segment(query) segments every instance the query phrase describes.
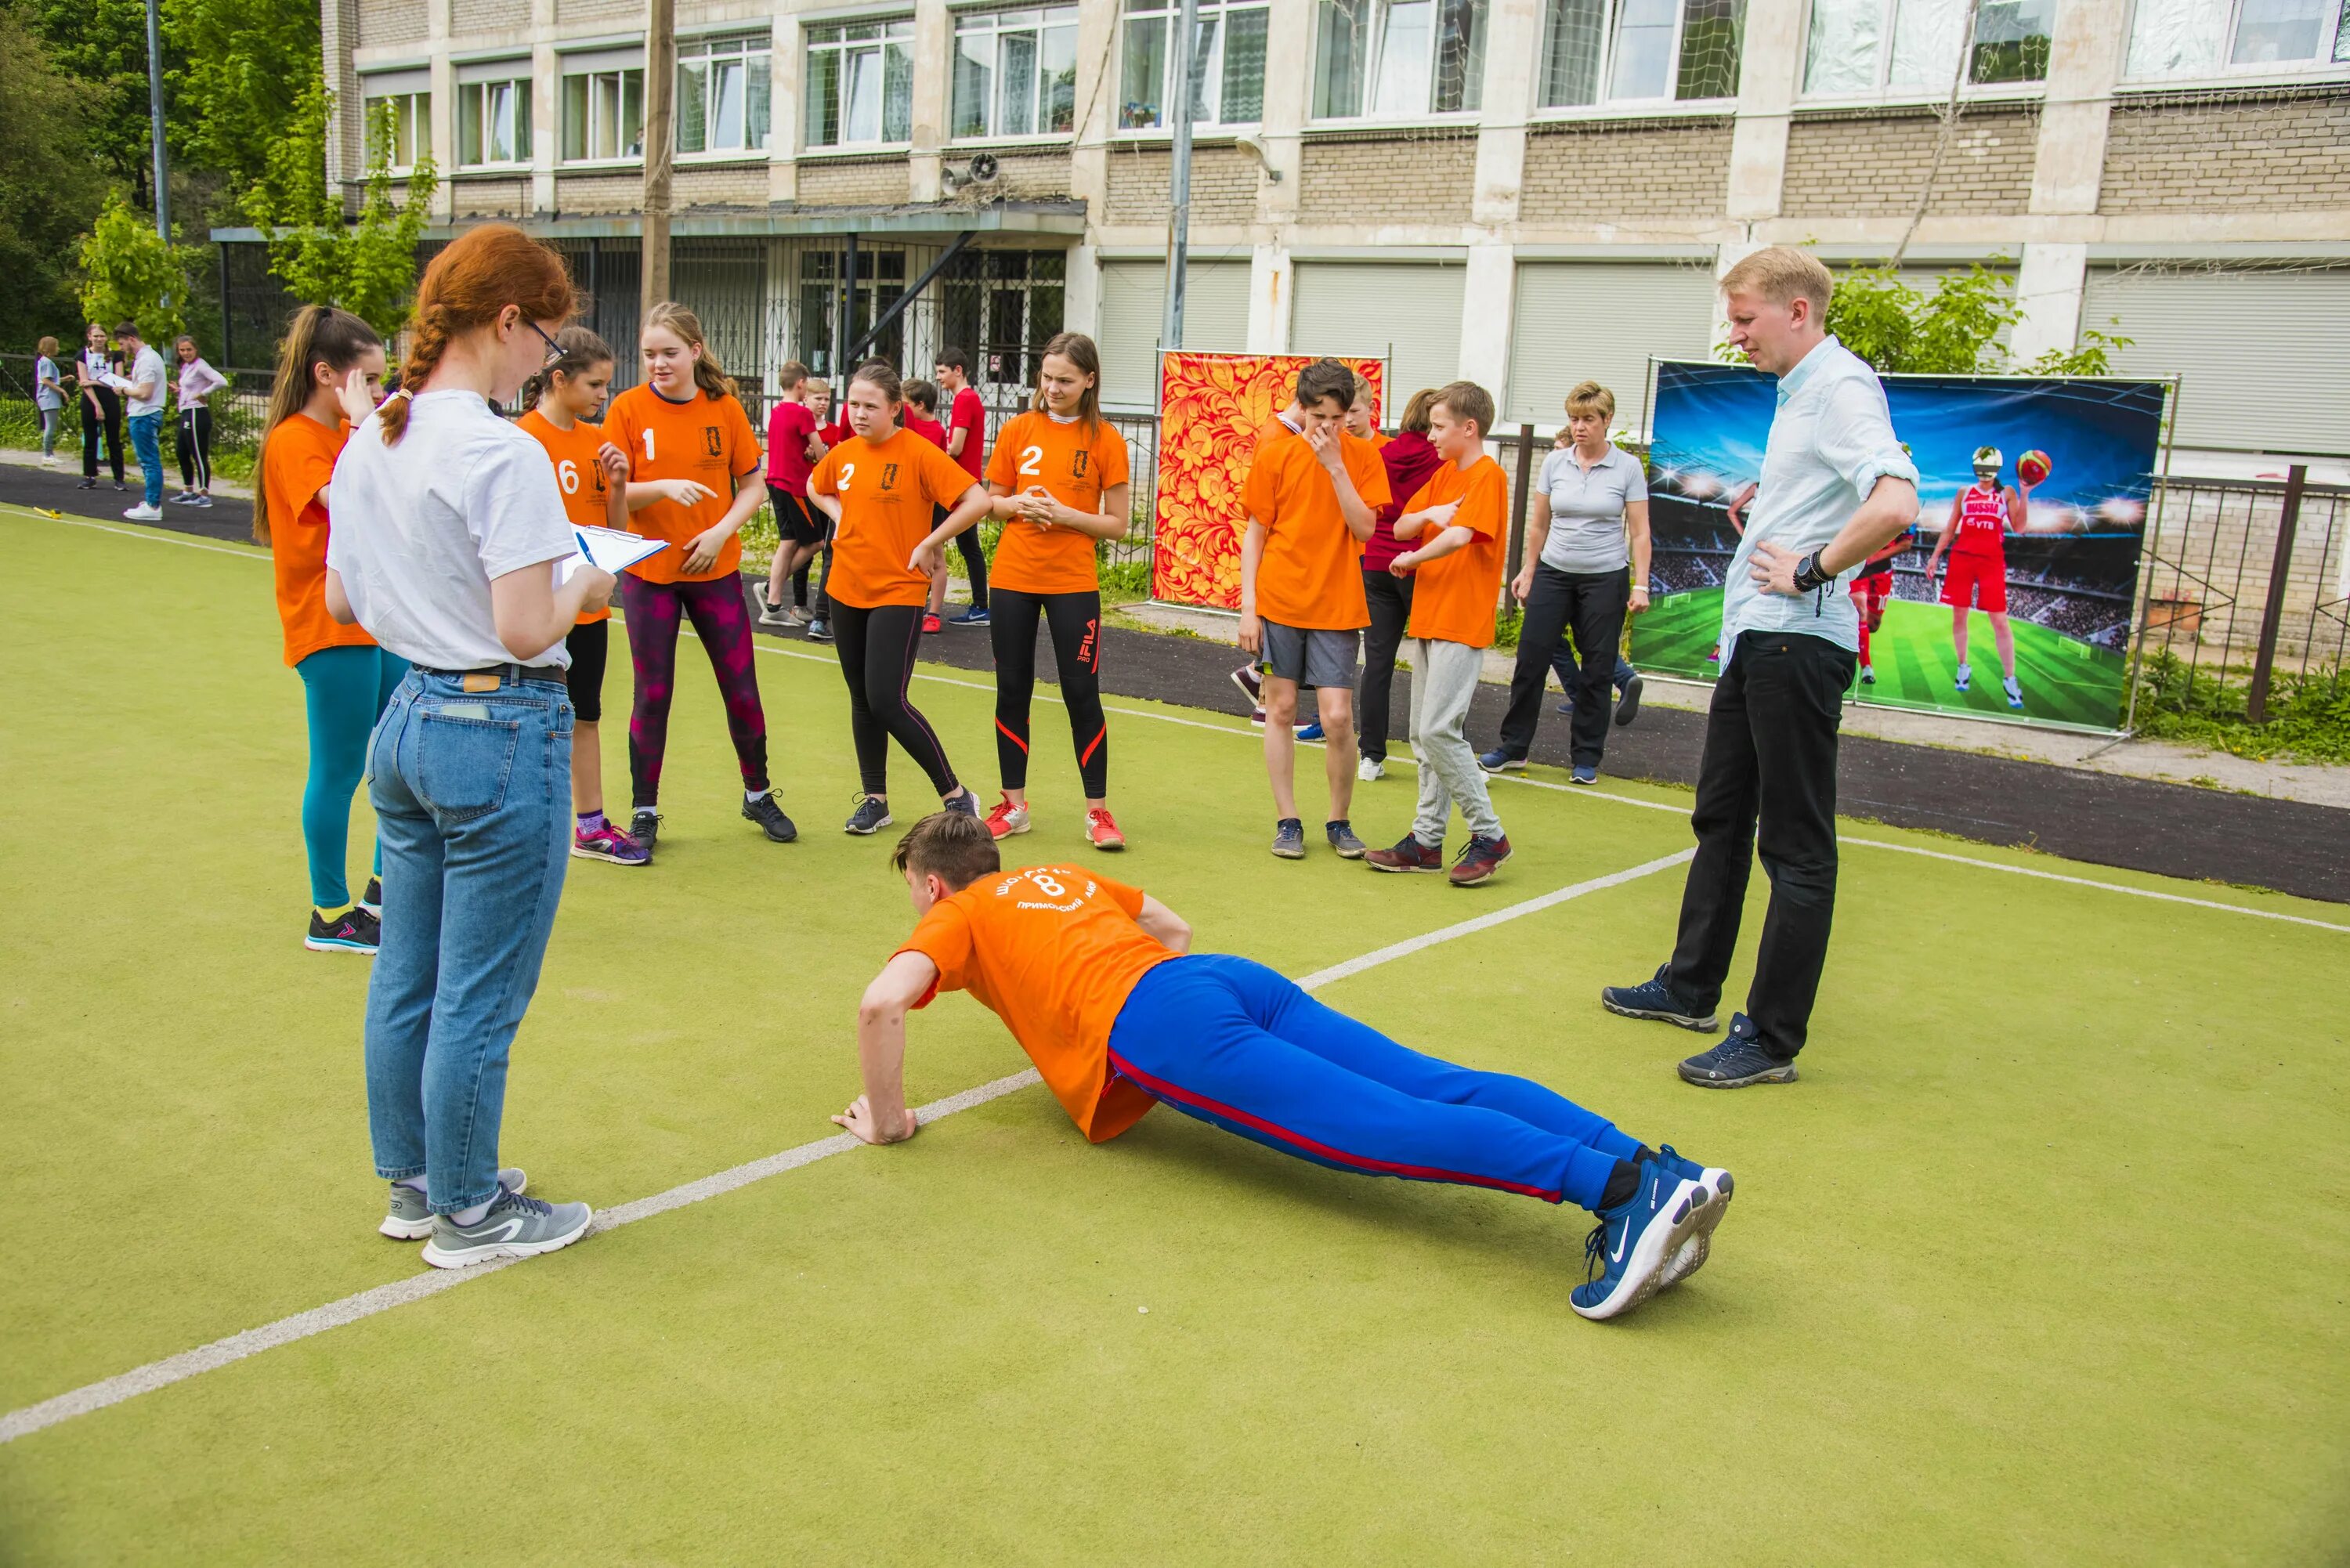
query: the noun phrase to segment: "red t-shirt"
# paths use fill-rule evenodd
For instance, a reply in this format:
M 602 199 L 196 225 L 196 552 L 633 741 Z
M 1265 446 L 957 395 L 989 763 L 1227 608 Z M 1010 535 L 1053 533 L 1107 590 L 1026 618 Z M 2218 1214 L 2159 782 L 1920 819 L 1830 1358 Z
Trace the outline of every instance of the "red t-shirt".
M 787 397 L 778 401 L 770 412 L 767 424 L 768 474 L 771 486 L 803 495 L 813 466 L 806 452 L 807 438 L 817 431 L 813 414 L 804 404 Z
M 937 421 L 921 416 L 914 411 L 911 405 L 908 405 L 904 416 L 904 428 L 944 450 L 948 444 L 947 429 Z
M 983 475 L 985 412 L 983 400 L 974 389 L 966 386 L 954 394 L 947 427 L 949 439 L 940 444 L 951 448 L 952 431 L 960 430 L 968 431 L 961 454 L 952 454 L 975 482 Z

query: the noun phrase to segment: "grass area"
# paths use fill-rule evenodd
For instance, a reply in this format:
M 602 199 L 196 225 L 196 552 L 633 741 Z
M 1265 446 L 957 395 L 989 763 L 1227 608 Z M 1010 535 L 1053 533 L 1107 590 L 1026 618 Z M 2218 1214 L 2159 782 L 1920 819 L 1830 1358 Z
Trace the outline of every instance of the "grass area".
M 2350 1274 L 2350 1178 L 2321 1153 L 2350 1137 L 2350 1036 L 2331 988 L 2271 981 L 2341 971 L 2349 934 L 1856 846 L 1846 853 L 1837 940 L 1799 1086 L 1708 1096 L 1670 1074 L 1694 1037 L 1602 1014 L 1596 987 L 1648 972 L 1672 934 L 1679 877 L 1650 875 L 1336 983 L 1324 998 L 1426 1049 L 1552 1082 L 1639 1134 L 1732 1167 L 1740 1194 L 1705 1272 L 1618 1326 L 1581 1323 L 1564 1301 L 1582 1274 L 1582 1216 L 1494 1193 L 1354 1178 L 1290 1160 L 1161 1110 L 1111 1146 L 1088 1147 L 1038 1089 L 942 1121 L 910 1145 L 823 1161 L 0 1447 L 0 1560 L 383 1563 L 454 1554 L 473 1562 L 1608 1562 L 1672 1552 L 1702 1563 L 2331 1563 L 2350 1534 L 2350 1415 L 2339 1282 Z M 357 1036 L 367 965 L 302 951 L 302 691 L 279 660 L 268 571 L 255 552 L 157 542 L 0 511 L 16 591 L 1 630 L 0 788 L 11 803 L 0 967 L 10 1093 L 0 1096 L 0 1189 L 41 1239 L 0 1282 L 0 1408 L 10 1409 L 420 1270 L 414 1250 L 377 1237 Z M 515 1047 L 504 1153 L 546 1194 L 611 1205 L 820 1137 L 855 1089 L 854 1001 L 909 919 L 880 841 L 837 833 L 855 784 L 842 681 L 824 650 L 769 643 L 759 665 L 782 798 L 806 836 L 778 848 L 743 824 L 715 690 L 691 645 L 681 660 L 660 864 L 641 874 L 576 861 L 536 999 Z M 1115 867 L 1192 918 L 1202 942 L 1300 973 L 1686 846 L 1685 794 L 1496 785 L 1518 857 L 1482 893 L 1263 854 L 1270 816 L 1254 737 L 1226 719 L 1116 701 L 1112 795 L 1137 847 Z M 913 1023 L 909 1087 L 925 1100 L 1015 1071 L 1018 1050 L 982 1008 L 950 996 Z M 990 783 L 992 691 L 934 669 L 912 691 L 974 781 Z M 1083 857 L 1076 772 L 1055 738 L 1039 746 L 1026 860 Z M 2339 908 L 2063 866 L 2094 880 L 2350 923 Z M 1356 798 L 1367 837 L 1402 830 L 1412 785 L 1404 769 Z M 1861 836 L 2044 869 L 2060 862 L 1866 826 Z M 168 645 L 121 634 L 116 605 L 176 604 Z M 130 781 L 201 807 L 202 821 L 126 805 Z M 623 725 L 606 724 L 606 776 L 625 778 Z M 627 662 L 617 648 L 607 711 L 626 711 Z M 901 821 L 924 793 L 895 756 Z M 460 1477 L 489 1490 L 478 1507 L 442 1495 Z
M 2166 649 L 2148 655 L 2140 665 L 2137 728 L 2143 734 L 2258 760 L 2275 759 L 2350 765 L 2350 671 L 2320 669 L 2306 675 L 2282 670 L 2272 680 L 2265 723 L 2253 724 L 2248 714 L 2250 668 L 2193 668 Z

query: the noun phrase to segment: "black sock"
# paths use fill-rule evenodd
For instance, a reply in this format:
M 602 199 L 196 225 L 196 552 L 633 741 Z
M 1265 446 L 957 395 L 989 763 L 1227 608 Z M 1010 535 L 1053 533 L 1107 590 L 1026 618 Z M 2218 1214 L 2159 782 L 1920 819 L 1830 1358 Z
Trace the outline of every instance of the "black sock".
M 1632 1158 L 1634 1163 L 1646 1163 L 1659 1159 L 1660 1157 L 1657 1151 L 1648 1146 L 1642 1144 Z
M 1630 1200 L 1638 1189 L 1638 1167 L 1630 1161 L 1618 1160 L 1601 1195 L 1600 1210 L 1604 1210 L 1615 1208 Z

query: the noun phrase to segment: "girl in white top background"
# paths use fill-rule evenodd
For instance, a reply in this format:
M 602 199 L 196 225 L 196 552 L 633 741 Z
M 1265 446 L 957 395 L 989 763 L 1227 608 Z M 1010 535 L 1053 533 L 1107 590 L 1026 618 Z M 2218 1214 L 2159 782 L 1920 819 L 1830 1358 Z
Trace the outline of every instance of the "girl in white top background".
M 210 507 L 212 417 L 207 402 L 210 394 L 228 385 L 227 379 L 200 357 L 194 337 L 182 333 L 173 346 L 176 358 L 174 389 L 178 410 L 176 431 L 178 458 L 183 487 L 173 502 L 201 507 Z

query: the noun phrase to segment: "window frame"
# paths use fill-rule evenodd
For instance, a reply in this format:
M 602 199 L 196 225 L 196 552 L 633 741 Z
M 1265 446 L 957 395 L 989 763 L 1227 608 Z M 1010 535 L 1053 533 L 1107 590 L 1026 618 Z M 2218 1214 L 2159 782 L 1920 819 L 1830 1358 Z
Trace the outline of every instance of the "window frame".
M 1482 79 L 1493 0 L 1470 0 L 1480 9 L 1473 77 L 1466 90 L 1476 101 L 1459 109 L 1445 110 L 1430 108 L 1399 113 L 1383 113 L 1369 109 L 1352 115 L 1319 115 L 1313 110 L 1319 94 L 1324 34 L 1335 0 L 1312 0 L 1313 22 L 1306 81 L 1307 123 L 1311 127 L 1349 128 L 1391 125 L 1451 124 L 1478 121 L 1483 112 Z M 1378 55 L 1384 43 L 1384 29 L 1378 30 L 1363 59 L 1364 93 L 1367 99 L 1376 93 Z M 1431 33 L 1425 99 L 1432 100 L 1435 95 L 1441 57 Z M 1374 26 L 1396 4 L 1415 0 L 1357 0 L 1373 9 Z M 1440 22 L 1444 0 L 1430 0 L 1435 6 L 1431 20 Z
M 593 64 L 573 70 L 558 56 L 556 161 L 557 168 L 624 167 L 642 164 L 644 152 L 644 65 Z M 595 109 L 598 100 L 595 86 L 599 78 L 616 78 L 624 129 L 629 78 L 635 78 L 637 112 L 634 150 L 606 155 L 594 151 Z M 566 153 L 570 130 L 569 84 L 576 79 L 587 80 L 590 125 L 581 140 L 591 150 L 576 158 Z
M 1933 104 L 1948 102 L 1951 84 L 1891 84 L 1888 78 L 1902 0 L 1877 0 L 1882 24 L 1877 53 L 1876 85 L 1853 92 L 1814 91 L 1806 83 L 1817 0 L 1806 0 L 1796 60 L 1796 104 L 1797 108 Z M 1987 82 L 1965 80 L 1958 84 L 1961 101 L 2027 101 L 2045 96 L 2046 75 L 2035 79 Z M 1960 43 L 1960 72 L 1970 78 L 1975 39 L 1970 37 Z M 2051 12 L 2052 58 L 2056 16 Z
M 2229 0 L 2229 14 L 2221 34 L 2218 59 L 2210 69 L 2131 74 L 2127 66 L 2139 19 L 2142 0 L 2129 0 L 2123 29 L 2120 87 L 2124 89 L 2175 90 L 2203 85 L 2236 87 L 2350 79 L 2350 60 L 2334 59 L 2350 28 L 2344 26 L 2343 6 L 2337 2 L 2325 6 L 2325 18 L 2316 52 L 2305 62 L 2267 61 L 2236 64 L 2230 62 L 2247 0 Z
M 1172 30 L 1180 11 L 1176 0 L 1148 0 L 1149 9 L 1133 9 L 1127 0 L 1118 0 L 1110 49 L 1118 72 L 1117 99 L 1111 109 L 1113 136 L 1132 140 L 1172 140 L 1173 127 L 1161 107 L 1154 124 L 1126 124 L 1123 107 L 1128 100 L 1126 78 L 1128 29 L 1138 17 L 1160 21 L 1165 25 L 1167 44 L 1171 47 Z M 1273 5 L 1270 0 L 1199 0 L 1198 16 L 1202 22 L 1212 16 L 1217 21 L 1215 49 L 1217 102 L 1220 117 L 1222 109 L 1222 64 L 1232 15 L 1250 12 L 1264 16 L 1269 54 Z M 1257 115 L 1247 119 L 1194 119 L 1192 136 L 1230 139 L 1263 125 L 1263 88 L 1260 80 Z M 1170 82 L 1174 68 L 1174 50 L 1169 46 L 1155 100 L 1162 107 L 1171 98 Z M 1202 67 L 1202 84 L 1209 78 Z
M 914 15 L 909 12 L 884 16 L 850 16 L 803 22 L 800 45 L 800 145 L 809 155 L 859 154 L 910 149 L 912 112 L 910 92 L 916 40 Z M 835 68 L 833 84 L 835 121 L 844 132 L 849 123 L 846 102 L 838 97 L 849 84 L 845 64 L 850 54 L 870 48 L 879 57 L 880 71 L 879 130 L 888 131 L 888 53 L 894 44 L 904 50 L 910 89 L 907 136 L 869 140 L 817 140 L 811 132 L 809 117 L 815 109 L 814 75 L 820 52 L 843 63 Z M 871 38 L 849 38 L 848 30 L 869 26 L 879 29 Z M 836 30 L 840 36 L 818 40 L 816 34 Z
M 680 36 L 677 41 L 676 77 L 672 99 L 672 156 L 676 161 L 694 164 L 771 160 L 774 155 L 775 131 L 772 82 L 775 54 L 773 28 L 727 26 Z M 711 65 L 738 59 L 743 71 L 743 141 L 720 148 L 711 145 L 723 98 L 706 89 Z M 683 146 L 686 73 L 697 65 L 704 71 L 702 147 L 690 151 Z M 754 106 L 764 103 L 767 119 L 765 130 L 754 138 L 752 130 Z
M 975 5 L 952 11 L 950 40 L 947 123 L 951 145 L 1052 144 L 1071 140 L 1076 134 L 1075 85 L 1077 38 L 1081 23 L 1080 6 L 1073 3 L 1037 3 L 1010 5 Z M 1040 44 L 1035 112 L 1042 120 L 1048 89 L 1043 65 L 1043 39 L 1047 31 L 1066 29 L 1072 69 L 1069 129 L 1006 133 L 993 124 L 1001 99 L 1001 40 L 1005 32 L 1035 32 Z M 991 39 L 990 86 L 986 96 L 989 128 L 977 132 L 957 133 L 962 42 L 966 36 L 983 36 Z M 1002 18 L 1030 16 L 1040 17 L 1033 27 L 1004 28 Z M 966 31 L 966 24 L 985 19 L 994 25 Z
M 365 77 L 360 81 L 362 160 L 371 154 L 366 144 L 377 107 L 403 99 L 411 101 L 411 121 L 415 147 L 405 149 L 394 146 L 395 161 L 389 165 L 389 171 L 395 179 L 412 175 L 420 159 L 432 157 L 431 111 L 432 97 L 430 87 L 411 87 L 369 92 Z M 404 151 L 411 154 L 407 161 L 398 161 L 398 154 Z
M 514 72 L 488 74 L 457 81 L 452 87 L 456 96 L 452 117 L 452 128 L 457 145 L 452 169 L 460 172 L 515 171 L 532 168 L 535 141 L 533 117 L 536 83 L 529 59 L 511 61 Z M 488 156 L 492 135 L 491 92 L 499 88 L 515 96 L 512 156 L 502 159 Z M 476 134 L 484 156 L 470 161 L 465 158 L 466 115 L 469 100 L 479 105 Z
M 1555 13 L 1551 0 L 1544 0 L 1533 78 L 1535 103 L 1529 118 L 1542 121 L 1606 119 L 1661 119 L 1722 113 L 1738 101 L 1738 91 L 1712 97 L 1682 99 L 1675 97 L 1611 98 L 1607 90 L 1617 63 L 1617 42 L 1624 0 L 1605 0 L 1594 102 L 1586 104 L 1547 105 L 1541 102 L 1547 75 Z M 1690 0 L 1676 0 L 1669 80 L 1678 88 L 1680 54 L 1687 34 Z M 1742 55 L 1743 44 L 1743 16 L 1741 20 Z M 1736 64 L 1742 78 L 1742 59 Z M 1741 0 L 1742 9 L 1751 0 Z

